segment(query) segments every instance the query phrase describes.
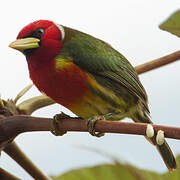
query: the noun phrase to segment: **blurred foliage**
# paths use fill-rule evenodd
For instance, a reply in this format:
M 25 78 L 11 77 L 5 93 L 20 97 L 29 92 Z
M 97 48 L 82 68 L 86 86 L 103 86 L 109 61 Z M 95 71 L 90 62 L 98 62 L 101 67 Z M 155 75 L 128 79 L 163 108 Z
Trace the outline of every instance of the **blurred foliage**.
M 76 170 L 72 170 L 58 177 L 52 177 L 53 180 L 122 180 L 170 180 L 180 180 L 180 168 L 172 172 L 167 172 L 163 174 L 160 174 L 155 172 L 144 170 L 139 169 L 133 166 L 126 164 L 116 163 L 114 164 L 105 164 L 92 167 L 88 168 L 81 168 Z M 179 168 L 180 166 L 180 155 L 176 158 L 178 166 Z
M 177 10 L 176 12 L 171 15 L 168 19 L 159 26 L 160 28 L 161 29 L 169 32 L 179 37 L 180 37 L 180 10 Z

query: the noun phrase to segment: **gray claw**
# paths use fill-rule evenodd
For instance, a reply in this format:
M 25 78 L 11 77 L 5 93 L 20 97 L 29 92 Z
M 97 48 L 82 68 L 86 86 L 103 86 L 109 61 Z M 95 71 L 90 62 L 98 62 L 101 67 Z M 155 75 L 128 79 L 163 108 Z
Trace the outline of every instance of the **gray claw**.
M 104 136 L 104 133 L 99 132 L 95 132 L 95 127 L 94 129 L 95 125 L 95 124 L 97 120 L 102 119 L 99 117 L 95 117 L 97 116 L 93 117 L 88 119 L 86 124 L 87 124 L 88 129 L 89 133 L 93 136 L 99 137 Z
M 61 114 L 56 114 L 53 118 L 52 122 L 51 123 L 51 133 L 56 136 L 62 136 L 68 132 L 66 131 L 59 130 L 59 129 L 58 125 L 61 120 L 67 118 L 71 117 L 65 114 L 66 113 L 61 112 Z

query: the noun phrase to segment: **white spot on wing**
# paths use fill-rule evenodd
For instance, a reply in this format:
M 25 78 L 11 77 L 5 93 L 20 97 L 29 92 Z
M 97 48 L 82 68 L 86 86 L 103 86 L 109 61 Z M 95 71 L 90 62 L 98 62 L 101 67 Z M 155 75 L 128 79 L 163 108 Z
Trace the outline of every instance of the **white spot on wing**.
M 60 31 L 61 33 L 62 40 L 64 40 L 65 36 L 65 32 L 63 26 L 62 26 L 58 24 L 56 24 L 56 25 Z

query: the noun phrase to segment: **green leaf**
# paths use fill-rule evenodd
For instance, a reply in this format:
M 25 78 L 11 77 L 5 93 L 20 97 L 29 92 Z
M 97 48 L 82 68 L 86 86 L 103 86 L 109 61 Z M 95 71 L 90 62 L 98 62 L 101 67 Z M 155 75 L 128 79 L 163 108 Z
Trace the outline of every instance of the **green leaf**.
M 163 180 L 163 177 L 157 173 L 145 171 L 142 171 L 132 166 L 128 165 L 115 164 L 113 165 L 105 164 L 103 165 L 99 165 L 94 167 L 88 168 L 82 168 L 77 170 L 73 170 L 58 177 L 53 177 L 53 180 L 70 180 L 68 179 L 75 180 L 117 180 L 121 179 L 124 180 L 128 179 L 129 180 Z
M 177 10 L 176 12 L 171 15 L 168 19 L 159 26 L 160 28 L 161 29 L 169 32 L 179 37 L 180 37 L 180 10 Z
M 131 180 L 137 180 L 137 177 L 139 177 L 143 180 L 145 180 L 138 172 L 134 172 L 132 173 L 130 169 L 126 168 L 125 166 L 117 165 L 113 165 L 103 164 L 105 165 L 101 165 L 90 168 L 82 168 L 78 170 L 73 170 L 67 173 L 66 173 L 59 177 L 55 178 L 52 179 L 57 180 L 70 180 L 68 179 L 75 180 L 102 180 L 119 180 L 119 178 Z M 133 175 L 136 174 L 136 176 Z M 135 169 L 134 171 L 136 171 Z
M 127 180 L 125 179 L 132 180 L 179 180 L 180 178 L 180 168 L 172 172 L 168 172 L 163 174 L 161 174 L 154 172 L 145 170 L 141 170 L 133 166 L 127 164 L 123 164 L 117 163 L 115 164 L 105 164 L 92 167 L 88 168 L 81 168 L 76 170 L 72 170 L 58 177 L 52 177 L 53 180 L 102 180 Z M 179 155 L 176 159 L 177 161 L 178 167 L 180 167 L 180 157 Z

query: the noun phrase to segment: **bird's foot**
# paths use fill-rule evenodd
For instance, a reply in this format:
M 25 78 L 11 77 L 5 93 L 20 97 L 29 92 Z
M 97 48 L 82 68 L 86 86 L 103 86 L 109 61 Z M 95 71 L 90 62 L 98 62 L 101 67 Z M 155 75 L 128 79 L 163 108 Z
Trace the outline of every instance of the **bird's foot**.
M 62 121 L 61 120 L 68 118 L 72 118 L 70 116 L 62 112 L 60 114 L 56 114 L 53 118 L 51 126 L 51 133 L 56 136 L 62 136 L 68 132 L 66 131 L 59 130 L 58 124 L 60 124 L 58 123 Z
M 96 121 L 99 120 L 105 120 L 105 117 L 103 116 L 94 116 L 90 118 L 87 120 L 87 125 L 89 133 L 93 136 L 99 137 L 104 136 L 104 133 L 99 132 L 95 132 L 95 127 L 94 129 Z

